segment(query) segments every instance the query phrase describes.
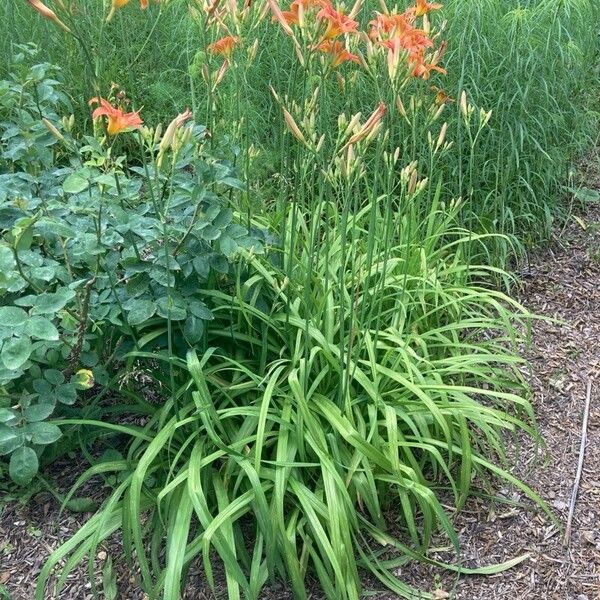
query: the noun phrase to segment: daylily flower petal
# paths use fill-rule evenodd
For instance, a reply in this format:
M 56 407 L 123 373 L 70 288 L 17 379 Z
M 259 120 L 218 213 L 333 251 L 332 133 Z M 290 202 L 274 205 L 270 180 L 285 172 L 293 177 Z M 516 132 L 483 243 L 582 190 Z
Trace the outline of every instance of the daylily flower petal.
M 88 104 L 98 103 L 101 105 L 93 111 L 92 116 L 93 121 L 102 116 L 107 116 L 107 134 L 114 135 L 130 129 L 137 129 L 144 123 L 137 112 L 125 113 L 122 109 L 112 106 L 108 101 L 103 98 L 96 97 L 90 100 Z

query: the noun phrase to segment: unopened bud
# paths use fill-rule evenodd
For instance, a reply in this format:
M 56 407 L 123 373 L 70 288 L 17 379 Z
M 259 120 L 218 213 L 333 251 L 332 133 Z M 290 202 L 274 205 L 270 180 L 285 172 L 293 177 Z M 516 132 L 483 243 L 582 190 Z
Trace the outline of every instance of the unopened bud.
M 153 143 L 153 145 L 157 145 L 159 142 L 161 138 L 162 130 L 162 123 L 159 123 L 156 128 L 154 132 Z
M 65 142 L 65 139 L 61 132 L 46 118 L 42 118 L 42 120 L 47 129 L 48 129 L 55 138 L 62 142 Z
M 467 96 L 465 91 L 462 91 L 460 98 L 460 109 L 462 114 L 465 119 L 468 118 L 469 114 L 469 108 L 467 100 Z
M 440 131 L 436 145 L 435 149 L 436 153 L 440 148 L 444 142 L 447 131 L 448 126 L 447 122 L 444 122 Z

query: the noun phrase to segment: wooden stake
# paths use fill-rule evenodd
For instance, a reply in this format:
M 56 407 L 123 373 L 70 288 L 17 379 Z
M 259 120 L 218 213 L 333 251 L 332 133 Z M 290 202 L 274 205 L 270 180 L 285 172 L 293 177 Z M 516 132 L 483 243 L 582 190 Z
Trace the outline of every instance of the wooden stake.
M 572 523 L 577 497 L 579 485 L 581 478 L 587 441 L 587 430 L 590 408 L 592 385 L 592 378 L 588 379 L 585 405 L 584 409 L 580 447 L 577 470 L 572 493 L 569 505 L 569 510 L 564 539 L 564 544 L 568 546 L 570 542 L 571 535 Z

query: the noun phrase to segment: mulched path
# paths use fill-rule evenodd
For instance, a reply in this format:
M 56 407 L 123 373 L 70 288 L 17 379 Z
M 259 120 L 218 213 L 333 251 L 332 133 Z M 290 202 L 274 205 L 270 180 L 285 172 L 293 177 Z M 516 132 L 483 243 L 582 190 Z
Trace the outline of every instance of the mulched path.
M 518 298 L 532 313 L 550 318 L 534 322 L 531 347 L 524 351 L 532 367 L 528 377 L 533 389 L 533 402 L 541 435 L 547 447 L 538 449 L 524 438 L 519 445 L 516 465 L 512 472 L 539 493 L 560 520 L 561 528 L 539 511 L 533 510 L 524 495 L 509 488 L 499 490 L 500 495 L 525 506 L 513 506 L 473 498 L 454 522 L 461 539 L 463 565 L 470 567 L 490 565 L 529 553 L 530 558 L 512 569 L 492 576 L 457 576 L 413 564 L 397 575 L 440 599 L 473 600 L 600 600 L 600 207 L 594 207 L 576 219 L 572 219 L 550 247 L 533 256 L 522 274 L 524 284 Z M 592 388 L 584 466 L 574 513 L 570 543 L 565 545 L 564 534 L 577 467 L 587 386 L 591 378 Z M 440 553 L 431 556 L 447 562 L 451 555 Z M 396 597 L 382 594 L 376 597 L 380 600 Z
M 569 545 L 564 545 L 564 533 L 513 489 L 500 489 L 499 493 L 520 504 L 511 506 L 483 499 L 472 499 L 456 520 L 465 565 L 472 567 L 496 563 L 528 553 L 530 558 L 512 569 L 494 576 L 462 577 L 417 565 L 402 569 L 397 576 L 433 593 L 437 599 L 452 598 L 459 600 L 600 600 L 600 207 L 592 207 L 577 220 L 572 218 L 550 247 L 532 257 L 524 272 L 520 299 L 532 312 L 555 320 L 534 322 L 532 346 L 525 351 L 531 363 L 530 379 L 534 393 L 533 401 L 546 448 L 536 448 L 528 439 L 520 442 L 514 473 L 542 495 L 565 525 L 578 459 L 583 410 L 588 380 L 593 380 L 585 460 Z M 58 519 L 57 503 L 48 495 L 41 492 L 24 505 L 14 501 L 0 508 L 0 599 L 3 584 L 10 593 L 10 600 L 32 600 L 36 575 L 48 554 L 85 522 L 87 515 L 66 512 Z M 116 540 L 98 555 L 97 560 L 98 573 L 108 553 L 119 564 L 119 598 L 142 600 L 145 596 L 134 589 L 133 579 L 119 560 L 120 548 Z M 87 600 L 93 598 L 84 565 L 72 573 L 60 596 L 61 600 Z M 188 598 L 196 600 L 215 598 L 206 589 L 199 575 L 194 574 Z M 55 473 L 67 488 L 77 470 L 71 463 L 63 462 L 55 467 Z M 289 597 L 284 590 L 271 590 L 263 597 L 283 600 Z M 376 591 L 371 597 L 387 600 L 396 596 Z M 87 493 L 102 497 L 103 491 L 87 488 Z M 449 555 L 441 553 L 436 557 L 447 560 Z

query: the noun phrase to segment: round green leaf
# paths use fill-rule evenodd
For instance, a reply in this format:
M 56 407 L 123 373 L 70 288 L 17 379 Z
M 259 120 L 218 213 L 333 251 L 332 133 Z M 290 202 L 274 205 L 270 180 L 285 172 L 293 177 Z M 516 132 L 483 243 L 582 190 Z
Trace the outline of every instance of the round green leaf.
M 65 193 L 72 194 L 80 193 L 88 188 L 89 184 L 88 180 L 76 173 L 73 173 L 67 177 L 63 183 L 63 189 Z
M 61 404 L 71 405 L 75 403 L 77 399 L 77 390 L 74 383 L 62 384 L 64 385 L 57 386 L 55 393 L 56 398 Z
M 8 340 L 3 346 L 0 355 L 2 361 L 7 369 L 17 370 L 27 361 L 33 349 L 30 339 L 26 337 Z
M 39 404 L 31 405 L 24 410 L 24 416 L 27 422 L 36 422 L 44 420 L 51 415 L 54 410 L 55 406 L 50 403 L 43 403 Z
M 27 322 L 25 328 L 26 333 L 31 336 L 42 340 L 55 341 L 59 339 L 59 332 L 53 323 L 47 318 L 40 316 L 33 316 Z
M 17 418 L 17 414 L 13 409 L 5 408 L 0 408 L 0 423 L 7 423 L 11 421 L 15 421 Z
M 31 482 L 38 470 L 38 459 L 34 450 L 28 447 L 21 447 L 14 451 L 11 457 L 9 465 L 9 473 L 12 480 L 19 485 L 26 485 Z
M 130 325 L 138 325 L 143 323 L 152 317 L 156 310 L 156 305 L 151 300 L 145 299 L 138 299 L 131 302 L 127 318 Z
M 60 428 L 56 425 L 44 422 L 36 422 L 28 425 L 26 429 L 27 434 L 31 435 L 31 440 L 33 444 L 44 445 L 50 444 L 58 440 L 62 435 Z
M 202 320 L 194 316 L 191 316 L 186 319 L 183 330 L 184 335 L 186 339 L 190 345 L 194 345 L 201 340 L 204 332 L 204 324 Z
M 65 378 L 62 372 L 57 369 L 46 369 L 43 373 L 45 379 L 50 383 L 57 386 L 64 383 Z
M 26 312 L 22 308 L 11 306 L 0 307 L 0 326 L 14 327 L 23 324 L 27 320 L 28 316 Z
M 9 454 L 18 448 L 23 444 L 23 437 L 20 432 L 23 430 L 17 430 L 19 431 L 5 425 L 0 425 L 0 456 Z
M 164 318 L 169 318 L 173 321 L 184 320 L 186 317 L 186 307 L 182 300 L 178 298 L 168 297 L 161 297 L 156 301 L 157 313 Z

